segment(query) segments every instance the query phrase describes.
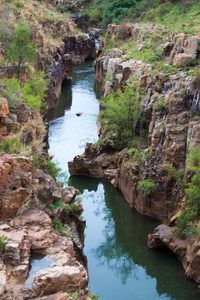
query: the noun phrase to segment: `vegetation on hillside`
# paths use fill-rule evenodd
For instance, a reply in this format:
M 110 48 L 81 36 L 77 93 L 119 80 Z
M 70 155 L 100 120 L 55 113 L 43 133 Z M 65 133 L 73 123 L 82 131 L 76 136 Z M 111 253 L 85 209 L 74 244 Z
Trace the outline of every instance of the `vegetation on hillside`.
M 172 57 L 163 53 L 163 47 L 166 42 L 176 42 L 179 36 L 185 39 L 192 35 L 198 35 L 200 30 L 200 2 L 195 0 L 191 1 L 142 1 L 135 4 L 133 12 L 131 8 L 125 18 L 117 17 L 117 21 L 113 18 L 108 22 L 117 24 L 122 23 L 120 30 L 126 32 L 127 28 L 124 21 L 135 21 L 140 23 L 134 26 L 136 37 L 126 37 L 121 38 L 117 31 L 114 37 L 107 34 L 104 37 L 105 47 L 103 55 L 107 54 L 110 48 L 119 48 L 125 55 L 121 58 L 125 61 L 130 59 L 139 60 L 149 65 L 148 74 L 154 78 L 155 92 L 152 98 L 152 112 L 162 114 L 168 110 L 167 104 L 163 96 L 164 86 L 175 78 L 180 81 L 180 85 L 176 87 L 176 94 L 184 98 L 186 94 L 185 87 L 182 83 L 186 78 L 192 78 L 191 83 L 192 89 L 197 91 L 200 87 L 199 71 L 200 61 L 200 48 L 197 49 L 197 57 L 191 60 L 187 65 L 179 67 L 174 66 Z M 200 148 L 196 149 L 186 149 L 188 154 L 185 164 L 179 167 L 165 166 L 166 170 L 173 180 L 175 189 L 180 191 L 180 196 L 184 195 L 182 208 L 176 216 L 175 227 L 174 231 L 176 235 L 183 238 L 190 235 L 200 238 L 199 220 L 200 216 L 200 200 L 199 195 L 200 179 L 200 166 L 199 162 L 200 152 Z M 136 144 L 136 132 L 137 128 L 133 121 L 129 127 L 129 131 L 125 129 L 128 119 L 122 117 L 116 113 L 116 107 L 123 111 L 120 107 L 118 101 L 124 97 L 127 89 L 123 87 L 122 92 L 118 93 L 113 92 L 103 100 L 101 102 L 103 108 L 100 114 L 100 119 L 103 125 L 102 133 L 110 142 L 111 140 L 116 149 L 124 147 L 134 147 L 129 150 L 129 157 L 135 160 L 139 166 L 144 166 L 144 162 L 151 159 L 153 153 L 149 152 L 142 153 L 145 146 L 139 147 Z M 156 189 L 156 182 L 152 179 L 149 173 L 149 178 L 138 182 L 138 187 L 142 192 L 143 196 L 150 196 Z M 160 155 L 154 158 L 154 165 L 162 163 L 162 156 Z M 191 111 L 190 120 L 195 121 L 200 120 L 198 115 L 193 116 Z M 106 25 L 104 16 L 102 12 L 100 24 Z M 140 12 L 136 9 L 146 3 L 146 6 Z M 141 111 L 137 114 L 136 123 L 140 121 Z M 183 125 L 182 120 L 178 120 L 176 125 Z M 137 47 L 141 41 L 141 47 L 139 51 Z M 187 133 L 185 133 L 185 138 L 187 141 Z M 133 97 L 137 98 L 138 93 Z M 136 110 L 140 107 L 135 103 L 137 107 Z M 93 4 L 98 2 L 92 1 Z M 126 108 L 129 106 L 125 104 Z
M 133 82 L 131 85 L 125 86 L 123 91 L 116 92 L 118 93 L 113 92 L 101 101 L 102 109 L 99 118 L 105 131 L 105 138 L 111 145 L 117 149 L 120 149 L 127 146 L 131 146 L 135 137 L 135 133 L 136 125 L 140 117 L 142 110 L 142 105 L 140 101 L 140 96 L 136 88 L 136 82 Z
M 190 149 L 190 152 L 187 157 L 187 164 L 189 164 L 188 170 L 192 175 L 190 180 L 185 186 L 185 192 L 186 198 L 182 209 L 176 219 L 175 234 L 183 238 L 189 235 L 189 236 L 194 235 L 200 238 L 200 229 L 198 225 L 198 222 L 200 218 L 200 147 L 193 149 L 195 148 Z
M 80 3 L 78 13 L 80 13 L 91 26 L 98 26 L 101 28 L 106 28 L 107 25 L 111 23 L 119 24 L 124 23 L 141 21 L 158 23 L 161 24 L 165 24 L 174 31 L 180 29 L 183 23 L 187 26 L 193 27 L 193 25 L 198 24 L 198 17 L 200 5 L 198 0 L 191 1 L 185 0 L 171 0 L 167 1 L 163 0 L 128 0 L 124 1 L 114 0 L 109 1 L 105 0 L 85 0 L 79 1 L 76 2 Z M 191 25 L 186 23 L 191 22 Z
M 49 80 L 48 67 L 51 61 L 51 51 L 50 47 L 55 47 L 61 42 L 61 38 L 64 34 L 73 35 L 76 31 L 75 26 L 71 20 L 69 14 L 59 12 L 56 8 L 56 4 L 45 1 L 35 1 L 25 0 L 13 1 L 7 0 L 1 3 L 0 12 L 0 44 L 1 48 L 0 55 L 0 96 L 7 99 L 11 110 L 21 103 L 25 103 L 29 109 L 39 110 L 44 107 L 43 102 L 46 95 L 47 86 L 49 85 Z M 41 62 L 44 62 L 44 71 L 38 71 L 37 62 L 39 52 Z

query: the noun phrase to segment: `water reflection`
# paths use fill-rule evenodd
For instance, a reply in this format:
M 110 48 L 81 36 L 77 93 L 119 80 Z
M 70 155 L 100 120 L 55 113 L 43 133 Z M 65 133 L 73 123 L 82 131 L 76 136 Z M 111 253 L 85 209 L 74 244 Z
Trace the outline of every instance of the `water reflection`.
M 47 115 L 47 119 L 48 121 L 64 116 L 65 112 L 65 110 L 69 110 L 71 106 L 72 102 L 72 83 L 69 81 L 64 81 L 62 85 L 61 91 L 61 95 L 60 96 L 56 103 L 56 107 L 49 110 Z
M 154 221 L 143 217 L 129 207 L 120 192 L 112 187 L 108 182 L 104 182 L 88 177 L 72 177 L 72 184 L 80 190 L 82 194 L 84 210 L 84 215 L 87 221 L 85 244 L 84 251 L 88 259 L 88 265 L 90 280 L 90 287 L 93 292 L 100 294 L 100 300 L 155 300 L 160 299 L 193 300 L 200 299 L 199 291 L 196 284 L 186 279 L 181 264 L 174 255 L 168 252 L 158 251 L 150 251 L 147 246 L 147 239 L 148 233 L 152 232 L 157 223 Z M 92 63 L 89 62 L 83 66 L 78 66 L 74 68 L 72 84 L 63 99 L 57 105 L 49 119 L 50 121 L 49 140 L 49 152 L 55 156 L 63 170 L 67 171 L 67 162 L 71 160 L 76 155 L 83 153 L 85 142 L 92 142 L 98 139 L 96 131 L 97 127 L 95 114 L 99 112 L 99 105 L 94 90 L 94 74 Z M 79 111 L 84 113 L 80 118 L 75 115 Z
M 68 167 L 67 163 L 74 158 L 75 155 L 81 155 L 84 151 L 85 146 L 87 142 L 95 142 L 98 140 L 96 119 L 99 111 L 99 104 L 94 91 L 94 77 L 93 62 L 90 61 L 83 65 L 86 67 L 81 66 L 77 66 L 74 68 L 72 76 L 73 82 L 67 85 L 64 84 L 62 88 L 62 94 L 55 108 L 50 111 L 48 115 L 48 120 L 50 121 L 49 136 L 48 140 L 49 142 L 49 153 L 55 155 L 55 160 L 57 160 L 64 171 L 68 172 Z M 82 115 L 78 117 L 76 113 L 81 111 Z
M 28 277 L 25 283 L 25 285 L 29 288 L 33 287 L 32 286 L 33 281 L 36 273 L 41 270 L 48 268 L 49 268 L 50 264 L 54 262 L 54 261 L 44 254 L 38 253 L 31 253 L 30 262 L 30 268 Z
M 153 251 L 148 249 L 147 244 L 147 236 L 158 223 L 148 218 L 143 217 L 130 208 L 119 191 L 115 189 L 107 182 L 101 182 L 95 179 L 82 177 L 71 177 L 72 184 L 81 191 L 83 200 L 84 212 L 87 222 L 85 245 L 84 250 L 87 256 L 89 264 L 90 285 L 94 292 L 100 292 L 100 300 L 119 299 L 175 299 L 179 300 L 200 299 L 200 294 L 196 284 L 186 279 L 181 263 L 177 259 L 174 254 L 168 251 Z M 114 283 L 114 289 L 110 288 Z

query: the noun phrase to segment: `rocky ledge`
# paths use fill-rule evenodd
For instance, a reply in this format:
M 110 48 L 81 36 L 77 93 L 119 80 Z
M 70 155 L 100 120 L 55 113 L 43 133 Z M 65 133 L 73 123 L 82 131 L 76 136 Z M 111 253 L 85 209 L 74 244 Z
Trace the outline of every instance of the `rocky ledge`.
M 176 198 L 177 194 L 173 187 L 172 178 L 169 176 L 162 165 L 155 166 L 151 165 L 152 169 L 151 171 L 154 176 L 153 178 L 157 181 L 157 190 L 153 192 L 150 196 L 144 196 L 138 186 L 138 182 L 146 175 L 141 172 L 145 170 L 140 167 L 138 161 L 130 157 L 128 149 L 126 148 L 119 152 L 113 154 L 103 150 L 99 153 L 94 148 L 93 144 L 86 144 L 85 153 L 81 156 L 76 156 L 72 161 L 68 163 L 69 169 L 71 175 L 81 175 L 107 179 L 117 188 L 121 191 L 132 208 L 134 208 L 144 215 L 152 217 L 159 220 L 163 220 L 170 217 L 175 214 L 179 204 Z M 170 199 L 166 192 L 171 189 Z
M 192 237 L 188 237 L 184 240 L 176 238 L 173 234 L 173 228 L 163 224 L 157 227 L 153 234 L 148 235 L 148 244 L 149 248 L 166 248 L 175 253 L 181 262 L 185 270 L 185 273 L 187 277 L 194 280 L 200 284 L 200 272 L 199 274 L 200 267 L 200 242 Z
M 84 290 L 88 283 L 87 269 L 83 265 L 79 263 L 75 255 L 74 247 L 71 238 L 63 237 L 56 231 L 52 228 L 52 221 L 47 214 L 40 210 L 34 210 L 24 213 L 20 219 L 8 220 L 1 223 L 0 228 L 0 236 L 7 236 L 6 244 L 2 254 L 3 260 L 0 264 L 0 276 L 1 280 L 0 287 L 0 291 L 1 299 L 37 299 L 42 296 L 56 293 L 57 292 L 72 292 Z M 42 270 L 35 274 L 32 286 L 30 289 L 24 284 L 29 272 L 31 255 L 32 252 L 37 253 L 41 253 L 49 257 L 53 261 L 47 269 Z M 66 297 L 61 299 L 70 299 L 66 293 Z
M 73 300 L 69 293 L 75 293 L 77 299 L 90 299 L 90 294 L 86 287 L 88 283 L 87 260 L 83 253 L 85 220 L 78 219 L 83 210 L 81 202 L 75 199 L 79 191 L 71 186 L 63 188 L 63 184 L 55 182 L 52 176 L 47 173 L 47 155 L 44 151 L 43 144 L 45 130 L 42 118 L 39 112 L 28 110 L 24 104 L 17 105 L 14 113 L 9 113 L 9 108 L 6 99 L 0 98 L 0 133 L 1 149 L 10 142 L 9 146 L 6 150 L 11 153 L 0 152 L 0 272 L 0 299 L 4 300 L 47 299 L 63 299 Z M 40 271 L 35 275 L 32 285 L 28 288 L 26 283 L 29 273 L 32 254 L 41 254 L 50 260 L 49 267 Z M 8 133 L 8 124 L 10 129 Z

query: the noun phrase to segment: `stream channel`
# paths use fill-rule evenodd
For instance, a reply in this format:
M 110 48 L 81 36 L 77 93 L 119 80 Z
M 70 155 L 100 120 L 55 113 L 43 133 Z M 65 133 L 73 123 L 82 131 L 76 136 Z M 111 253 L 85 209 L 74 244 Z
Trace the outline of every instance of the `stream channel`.
M 187 279 L 182 266 L 174 254 L 168 251 L 149 250 L 147 246 L 147 237 L 159 222 L 142 216 L 134 210 L 130 208 L 120 191 L 116 190 L 109 182 L 92 178 L 80 176 L 73 176 L 70 181 L 72 185 L 80 190 L 84 210 L 83 215 L 86 219 L 85 240 L 84 252 L 87 257 L 90 282 L 89 287 L 94 294 L 99 294 L 99 300 L 151 300 L 162 299 L 195 300 L 200 299 L 200 290 L 195 283 Z M 63 83 L 61 95 L 55 108 L 49 111 L 48 118 L 50 123 L 49 134 L 49 153 L 55 155 L 54 159 L 64 171 L 68 172 L 67 163 L 76 156 L 83 153 L 86 142 L 94 142 L 98 140 L 96 119 L 99 110 L 98 93 L 99 87 L 94 78 L 93 62 L 89 61 L 73 68 L 73 83 Z M 76 116 L 76 112 L 82 112 L 82 116 Z

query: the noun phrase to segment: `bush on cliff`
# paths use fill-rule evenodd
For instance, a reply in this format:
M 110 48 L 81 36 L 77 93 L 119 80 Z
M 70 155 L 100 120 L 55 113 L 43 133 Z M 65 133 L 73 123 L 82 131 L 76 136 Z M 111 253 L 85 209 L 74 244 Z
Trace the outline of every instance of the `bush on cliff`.
M 118 149 L 122 148 L 126 146 L 130 146 L 135 136 L 136 125 L 140 117 L 142 110 L 142 105 L 140 101 L 140 97 L 137 92 L 137 86 L 134 81 L 131 85 L 124 87 L 124 91 L 116 92 L 112 91 L 105 99 L 101 100 L 102 109 L 99 116 L 102 126 L 105 131 L 105 139 L 111 143 L 114 147 Z
M 58 176 L 62 169 L 56 165 L 57 164 L 53 162 L 49 159 L 48 159 L 45 161 L 46 165 L 46 172 L 52 176 L 55 181 L 56 181 L 57 176 Z
M 40 71 L 30 74 L 30 75 L 23 87 L 20 85 L 20 81 L 16 78 L 1 80 L 0 83 L 0 96 L 5 98 L 8 100 L 9 106 L 11 109 L 17 105 L 21 103 L 25 103 L 29 109 L 38 110 L 42 107 L 43 101 L 44 97 L 45 99 L 47 87 L 49 83 L 49 80 L 45 78 L 45 76 L 44 72 Z
M 15 153 L 20 153 L 22 150 L 22 145 L 18 138 L 19 137 L 13 137 L 6 139 L 1 142 L 0 151 L 5 152 L 10 154 Z
M 139 182 L 138 183 L 138 188 L 141 190 L 144 197 L 148 196 L 153 193 L 156 189 L 156 184 L 153 179 L 149 178 L 147 179 L 145 179 Z
M 179 236 L 184 238 L 187 235 L 195 235 L 198 233 L 198 229 L 196 225 L 193 223 L 198 220 L 199 220 L 200 214 L 200 147 L 199 147 L 195 149 L 191 148 L 189 155 L 188 153 L 187 161 L 190 165 L 189 170 L 193 172 L 193 175 L 190 182 L 188 184 L 187 182 L 187 187 L 185 190 L 186 198 L 184 204 L 184 206 L 179 216 L 177 217 L 176 222 L 176 226 L 175 233 Z

